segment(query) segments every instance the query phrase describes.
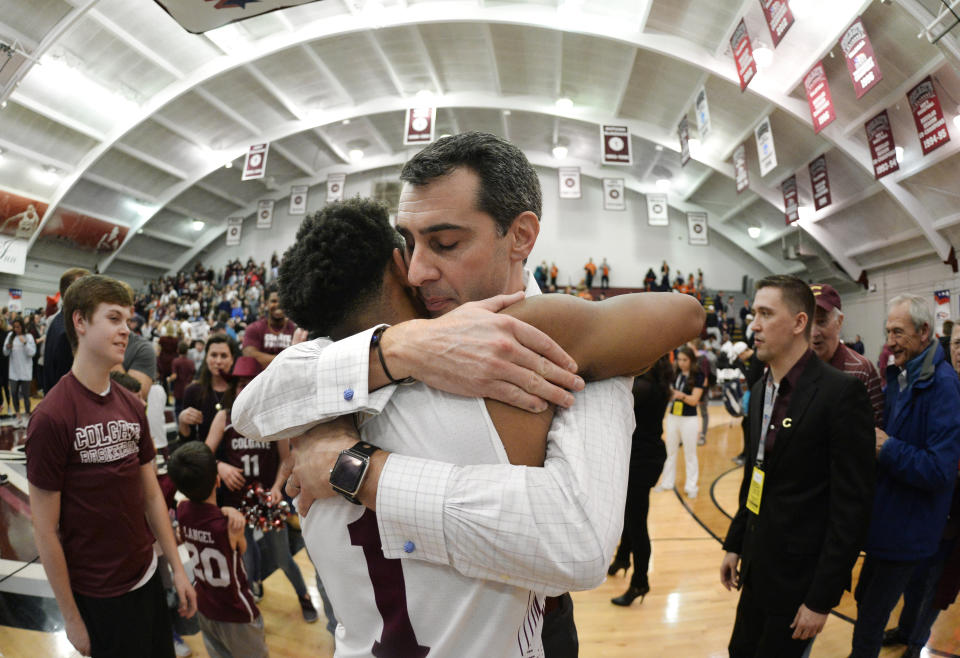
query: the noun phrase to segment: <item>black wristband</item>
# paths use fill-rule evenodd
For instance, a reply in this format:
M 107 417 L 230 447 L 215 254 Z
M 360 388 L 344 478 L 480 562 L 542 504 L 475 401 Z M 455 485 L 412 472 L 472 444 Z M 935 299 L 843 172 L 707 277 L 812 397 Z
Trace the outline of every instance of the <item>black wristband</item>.
M 371 340 L 371 348 L 375 348 L 384 373 L 392 384 L 409 384 L 415 381 L 413 377 L 407 377 L 401 380 L 395 379 L 388 370 L 382 350 L 381 339 L 383 334 L 388 327 L 386 326 L 381 326 L 374 331 Z

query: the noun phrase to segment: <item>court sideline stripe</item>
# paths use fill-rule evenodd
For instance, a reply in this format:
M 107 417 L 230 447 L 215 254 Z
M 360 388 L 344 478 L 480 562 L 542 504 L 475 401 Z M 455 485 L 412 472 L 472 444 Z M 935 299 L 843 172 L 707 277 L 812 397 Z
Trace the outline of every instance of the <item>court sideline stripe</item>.
M 676 485 L 673 490 L 680 503 L 692 518 L 709 534 L 722 546 L 723 540 L 706 525 L 696 514 L 683 498 Z M 715 478 L 710 487 L 711 494 L 711 498 L 719 510 L 729 517 L 719 506 L 714 496 L 714 489 L 718 480 L 732 471 L 742 467 L 737 466 L 722 473 Z M 960 654 L 952 653 L 934 649 L 929 647 L 925 647 L 928 652 L 934 655 L 944 658 L 960 658 Z M 835 610 L 831 610 L 831 614 L 851 624 L 855 624 L 855 619 L 848 616 Z

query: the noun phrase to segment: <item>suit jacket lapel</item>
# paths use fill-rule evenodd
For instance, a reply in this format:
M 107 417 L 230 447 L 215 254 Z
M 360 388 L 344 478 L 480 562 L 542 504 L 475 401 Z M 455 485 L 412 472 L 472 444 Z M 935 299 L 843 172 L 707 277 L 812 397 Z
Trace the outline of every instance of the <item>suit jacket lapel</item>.
M 764 387 L 765 377 L 761 377 L 759 381 L 754 384 L 751 394 L 750 405 L 750 445 L 745 446 L 747 453 L 752 464 L 755 461 L 759 444 L 759 438 L 761 435 L 764 398 Z
M 797 384 L 790 397 L 790 402 L 783 422 L 788 422 L 789 418 L 790 427 L 780 427 L 777 433 L 774 449 L 769 460 L 771 467 L 780 461 L 781 455 L 785 452 L 796 427 L 800 424 L 805 413 L 817 390 L 816 383 L 820 378 L 823 365 L 817 355 L 812 355 L 798 380 Z

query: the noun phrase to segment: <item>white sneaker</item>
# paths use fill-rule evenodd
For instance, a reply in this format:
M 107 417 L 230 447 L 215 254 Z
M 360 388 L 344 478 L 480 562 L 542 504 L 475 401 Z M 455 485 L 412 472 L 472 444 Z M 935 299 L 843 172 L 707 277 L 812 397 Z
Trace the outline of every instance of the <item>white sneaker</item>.
M 655 492 L 672 491 L 674 487 L 668 487 L 663 485 L 659 485 L 653 488 L 654 493 Z
M 175 654 L 179 657 L 188 657 L 192 655 L 192 649 L 187 645 L 183 639 L 179 637 L 175 637 L 174 642 Z

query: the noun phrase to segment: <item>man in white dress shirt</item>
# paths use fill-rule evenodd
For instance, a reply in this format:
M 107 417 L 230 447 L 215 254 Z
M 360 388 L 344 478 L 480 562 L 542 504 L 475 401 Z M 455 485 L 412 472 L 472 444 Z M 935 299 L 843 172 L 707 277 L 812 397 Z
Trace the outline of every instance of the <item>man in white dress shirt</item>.
M 294 436 L 325 420 L 357 412 L 380 413 L 397 389 L 386 384 L 411 376 L 434 388 L 464 395 L 497 398 L 528 410 L 542 411 L 548 400 L 566 408 L 582 385 L 574 363 L 547 337 L 531 327 L 491 313 L 521 298 L 519 294 L 481 302 L 468 302 L 518 292 L 539 293 L 523 266 L 539 232 L 540 192 L 537 175 L 519 149 L 491 135 L 468 133 L 437 141 L 405 165 L 397 227 L 406 239 L 410 280 L 430 314 L 444 318 L 400 323 L 382 332 L 377 327 L 323 347 L 316 341 L 291 348 L 246 388 L 233 407 L 233 423 L 247 438 Z M 578 394 L 574 410 L 558 413 L 548 439 L 544 468 L 513 467 L 507 464 L 461 465 L 378 450 L 370 455 L 363 485 L 355 494 L 356 500 L 375 512 L 382 557 L 452 567 L 464 575 L 549 593 L 592 588 L 601 582 L 620 529 L 626 472 L 614 464 L 628 449 L 632 424 L 632 398 L 600 383 Z M 329 473 L 340 450 L 357 442 L 351 426 L 336 422 L 298 442 L 296 476 L 302 486 L 301 513 L 315 499 L 331 496 Z M 546 656 L 576 655 L 577 643 L 569 595 L 544 619 L 534 603 L 534 631 L 543 622 Z M 372 335 L 380 341 L 379 351 L 370 345 Z M 533 641 L 531 655 L 543 655 Z

